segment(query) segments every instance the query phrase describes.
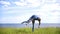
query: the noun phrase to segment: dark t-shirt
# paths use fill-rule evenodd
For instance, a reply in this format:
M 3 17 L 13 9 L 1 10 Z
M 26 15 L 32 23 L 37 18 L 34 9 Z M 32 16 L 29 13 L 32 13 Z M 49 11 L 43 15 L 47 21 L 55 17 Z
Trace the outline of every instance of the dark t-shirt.
M 36 20 L 40 18 L 36 15 L 33 15 L 29 18 L 31 19 L 35 19 Z

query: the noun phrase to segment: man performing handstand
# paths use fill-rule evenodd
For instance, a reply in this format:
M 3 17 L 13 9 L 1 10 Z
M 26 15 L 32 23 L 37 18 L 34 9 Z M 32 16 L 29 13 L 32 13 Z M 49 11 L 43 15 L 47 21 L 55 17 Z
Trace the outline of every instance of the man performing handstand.
M 34 28 L 34 25 L 36 19 L 39 23 L 38 29 L 41 23 L 41 19 L 36 15 L 32 15 L 27 21 L 24 21 L 20 24 L 26 23 L 30 23 L 32 20 L 32 24 Z

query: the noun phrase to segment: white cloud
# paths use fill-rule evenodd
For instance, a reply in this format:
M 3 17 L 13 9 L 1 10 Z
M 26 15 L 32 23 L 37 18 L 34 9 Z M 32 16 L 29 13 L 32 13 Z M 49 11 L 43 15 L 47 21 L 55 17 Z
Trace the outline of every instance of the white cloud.
M 40 6 L 41 3 L 40 0 L 26 0 L 26 2 L 31 3 L 31 5 L 32 7 L 36 7 Z
M 41 3 L 40 0 L 26 0 L 24 1 L 25 0 L 21 1 L 14 2 L 17 6 L 21 6 L 24 7 L 22 6 L 29 7 L 36 7 L 40 6 Z
M 59 23 L 59 19 L 60 15 L 59 17 L 60 13 L 60 12 L 56 11 L 56 12 L 47 11 L 49 12 L 44 11 L 46 12 L 38 11 L 40 12 L 35 12 L 35 14 L 39 15 L 41 19 L 41 23 Z
M 35 14 L 40 15 L 40 16 L 42 20 L 41 22 L 44 23 L 59 23 L 59 19 L 58 19 L 60 16 L 59 17 L 60 13 L 60 7 L 59 9 L 60 6 L 57 4 L 45 4 L 40 8 L 42 9 L 33 10 L 36 11 Z M 54 12 L 54 10 L 55 10 L 55 11 Z
M 55 0 L 45 0 L 46 3 L 55 3 L 57 1 Z
M 20 21 L 18 20 L 22 21 L 20 20 L 19 16 L 15 16 L 17 17 L 4 17 L 1 19 L 1 23 L 18 23 Z
M 20 23 L 27 20 L 31 17 L 32 14 L 26 14 L 18 16 L 13 17 L 15 16 L 9 17 L 2 17 L 1 22 L 2 23 Z
M 60 6 L 60 0 L 56 0 L 56 4 L 57 2 Z
M 28 19 L 28 18 L 32 16 L 30 15 L 36 14 L 40 16 L 42 20 L 41 22 L 46 23 L 56 23 L 60 22 L 59 19 L 60 21 L 60 8 L 59 4 L 55 3 L 55 0 L 51 0 L 47 1 L 49 0 L 44 1 L 46 0 L 41 1 L 43 5 L 40 4 L 40 1 L 38 0 L 24 0 L 26 1 L 22 0 L 20 1 L 22 2 L 18 1 L 12 2 L 14 3 L 18 6 L 27 7 L 37 7 L 41 5 L 42 6 L 38 8 L 40 9 L 35 9 L 37 10 L 33 9 L 31 11 L 33 12 L 29 13 L 29 12 L 21 16 L 17 16 L 13 17 L 14 16 L 10 17 L 4 17 L 2 20 L 2 22 L 8 22 L 6 23 L 10 22 L 13 23 L 11 22 L 15 23 L 13 22 L 19 23 L 23 21 Z M 8 12 L 8 14 L 11 13 L 17 13 L 21 10 L 18 11 L 14 9 L 14 7 L 12 8 L 16 11 L 12 11 L 12 9 L 10 13 L 10 11 L 7 12 L 3 12 L 7 14 Z M 48 4 L 50 1 L 50 3 L 53 2 L 52 4 Z M 6 5 L 11 5 L 8 3 L 6 4 L 5 2 Z M 0 1 L 0 3 L 1 3 L 1 2 Z M 47 3 L 44 3 L 45 2 Z M 11 7 L 10 6 L 10 8 L 11 8 Z M 55 11 L 54 12 L 54 10 L 55 10 Z M 57 10 L 57 11 L 56 12 L 56 10 Z M 58 10 L 59 10 L 59 11 L 58 12 Z M 21 13 L 21 12 L 20 11 L 20 13 Z
M 9 3 L 11 2 L 2 1 L 0 1 L 0 4 L 4 5 L 1 7 L 7 7 L 12 4 Z
M 42 6 L 41 10 L 45 11 L 54 10 L 58 8 L 59 7 L 58 4 L 44 4 L 46 5 Z
M 14 3 L 18 6 L 24 6 L 28 4 L 21 2 L 20 2 L 16 2 Z

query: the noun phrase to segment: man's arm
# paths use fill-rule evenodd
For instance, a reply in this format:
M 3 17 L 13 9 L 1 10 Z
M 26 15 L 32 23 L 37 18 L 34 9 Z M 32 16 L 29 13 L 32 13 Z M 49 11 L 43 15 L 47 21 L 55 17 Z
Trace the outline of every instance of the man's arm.
M 26 23 L 30 23 L 30 20 L 26 20 L 28 21 L 24 21 L 20 24 Z
M 26 23 L 28 21 L 24 21 L 20 24 Z

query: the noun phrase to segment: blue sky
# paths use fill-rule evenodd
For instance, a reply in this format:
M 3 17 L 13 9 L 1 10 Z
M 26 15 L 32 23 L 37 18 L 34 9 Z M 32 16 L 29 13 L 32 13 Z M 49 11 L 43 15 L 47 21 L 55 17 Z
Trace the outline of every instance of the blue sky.
M 37 15 L 41 18 L 41 22 L 44 23 L 60 23 L 60 0 L 0 0 L 0 23 L 21 23 L 23 21 L 28 20 L 31 16 L 35 14 L 36 15 Z

